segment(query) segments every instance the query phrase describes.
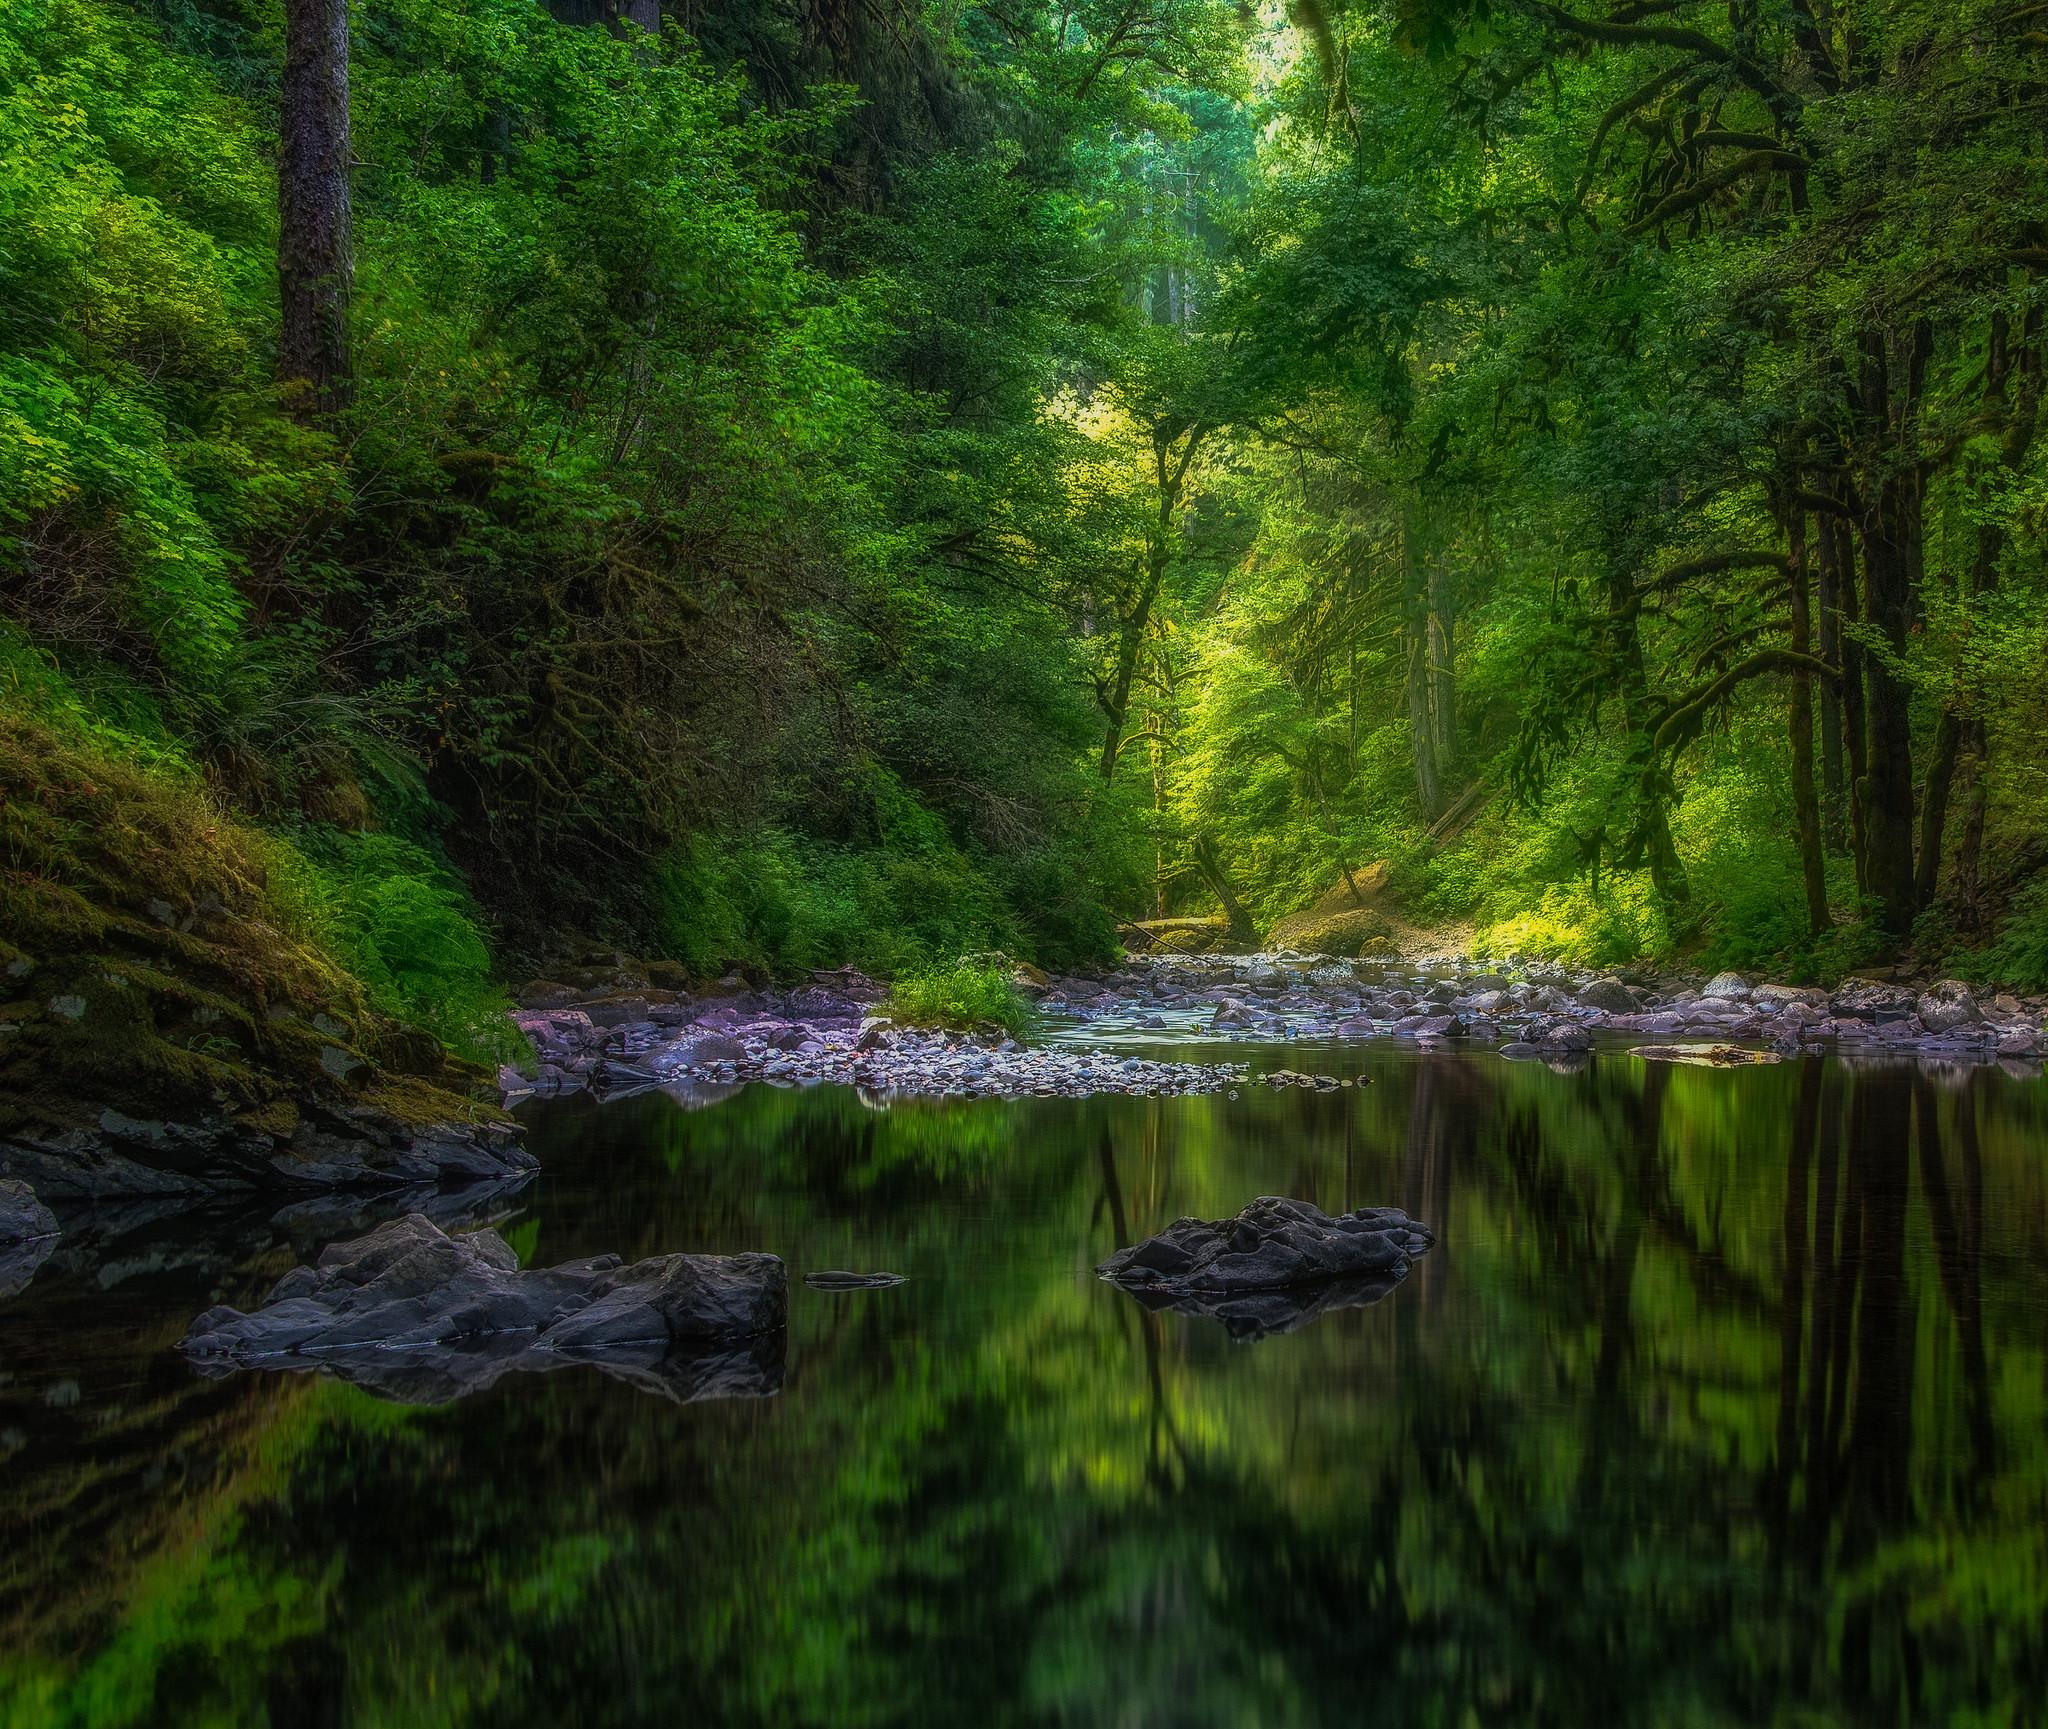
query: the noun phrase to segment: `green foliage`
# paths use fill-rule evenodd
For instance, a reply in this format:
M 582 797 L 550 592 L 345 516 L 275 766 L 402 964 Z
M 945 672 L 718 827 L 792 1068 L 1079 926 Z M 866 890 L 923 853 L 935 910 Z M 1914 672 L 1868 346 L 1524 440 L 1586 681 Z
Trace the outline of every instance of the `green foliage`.
M 491 956 L 473 904 L 460 882 L 421 848 L 393 835 L 313 828 L 297 834 L 296 869 L 285 874 L 278 887 L 296 898 L 306 921 L 320 930 L 334 951 L 364 987 L 373 1006 L 397 1020 L 429 1029 L 460 1055 L 482 1062 L 516 1061 L 530 1053 L 509 1020 L 511 1001 L 492 975 Z
M 923 814 L 924 844 L 899 829 L 868 848 L 855 849 L 776 830 L 725 843 L 701 836 L 671 854 L 661 868 L 659 885 L 668 950 L 696 972 L 711 973 L 742 965 L 782 974 L 847 964 L 884 975 L 930 964 L 941 955 L 1009 940 L 1010 920 L 991 882 L 966 856 L 931 832 L 935 821 Z
M 971 1030 L 995 1027 L 1021 1038 L 1031 1029 L 1031 1010 L 1001 965 L 962 961 L 949 969 L 911 974 L 896 981 L 886 1002 L 889 1015 L 907 1025 Z
M 1990 945 L 1978 951 L 1951 954 L 1947 968 L 1956 978 L 2027 992 L 2048 991 L 2048 881 L 2036 880 L 2020 892 Z

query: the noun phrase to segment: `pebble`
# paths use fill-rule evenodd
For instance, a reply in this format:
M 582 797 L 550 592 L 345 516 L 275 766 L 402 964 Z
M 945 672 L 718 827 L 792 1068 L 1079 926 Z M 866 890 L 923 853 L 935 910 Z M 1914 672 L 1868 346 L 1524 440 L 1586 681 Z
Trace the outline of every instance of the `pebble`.
M 1230 1091 L 1251 1078 L 1244 1062 L 1168 1060 L 1109 1046 L 1400 1040 L 1421 1051 L 1494 1047 L 1503 1058 L 1540 1060 L 1569 1073 L 1585 1065 L 1597 1044 L 1660 1044 L 1689 1039 L 1789 1053 L 1814 1049 L 2002 1067 L 2036 1074 L 2045 1049 L 2041 1001 L 1977 993 L 1952 980 L 1925 987 L 1854 978 L 1833 992 L 1719 975 L 1577 975 L 1552 965 L 1390 962 L 1339 963 L 1284 953 L 1257 957 L 1162 957 L 1131 961 L 1104 979 L 1056 979 L 1038 995 L 1044 1042 L 896 1027 L 873 1004 L 822 988 L 660 1004 L 661 1017 L 625 1022 L 572 1005 L 522 1010 L 514 1016 L 541 1060 L 538 1080 L 502 1076 L 508 1096 L 593 1086 L 613 1094 L 655 1086 L 703 1091 L 757 1080 L 780 1086 L 847 1083 L 878 1103 L 899 1097 L 988 1098 L 1191 1095 Z M 1260 1077 L 1266 1085 L 1336 1088 L 1333 1077 L 1278 1071 Z

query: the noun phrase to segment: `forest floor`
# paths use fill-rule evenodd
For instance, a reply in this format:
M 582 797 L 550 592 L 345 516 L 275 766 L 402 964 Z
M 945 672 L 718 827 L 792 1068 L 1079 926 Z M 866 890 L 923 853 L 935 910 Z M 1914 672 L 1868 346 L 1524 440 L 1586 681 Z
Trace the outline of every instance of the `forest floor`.
M 1470 921 L 1448 921 L 1418 925 L 1406 916 L 1387 889 L 1392 865 L 1383 860 L 1344 873 L 1315 904 L 1278 920 L 1268 933 L 1266 947 L 1320 953 L 1394 957 L 1415 960 L 1469 956 L 1476 929 Z

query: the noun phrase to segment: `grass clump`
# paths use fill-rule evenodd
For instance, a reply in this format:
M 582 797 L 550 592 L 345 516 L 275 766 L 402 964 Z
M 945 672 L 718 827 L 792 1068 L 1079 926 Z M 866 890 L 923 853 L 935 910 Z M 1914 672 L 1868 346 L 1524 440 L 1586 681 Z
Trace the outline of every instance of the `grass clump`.
M 909 974 L 895 981 L 886 1006 L 891 1017 L 904 1025 L 972 1030 L 996 1027 L 1017 1038 L 1026 1035 L 1031 1025 L 1031 1009 L 1002 966 L 962 962 L 949 969 Z

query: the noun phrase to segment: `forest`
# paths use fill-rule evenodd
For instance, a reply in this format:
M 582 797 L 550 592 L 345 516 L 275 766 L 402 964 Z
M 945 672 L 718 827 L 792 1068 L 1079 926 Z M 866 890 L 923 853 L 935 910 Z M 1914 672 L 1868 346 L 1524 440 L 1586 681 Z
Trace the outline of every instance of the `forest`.
M 2048 0 L 0 0 L 0 1729 L 627 1729 L 682 1721 L 795 1729 L 1652 1725 L 1744 1729 L 2040 1723 L 2048 1646 Z
M 389 1014 L 476 1056 L 502 1041 L 505 979 L 594 942 L 760 979 L 849 964 L 887 977 L 994 950 L 1071 971 L 1114 955 L 1121 921 L 1208 917 L 1245 942 L 1367 870 L 1402 917 L 1487 953 L 1598 965 L 1679 957 L 1824 982 L 1903 955 L 1990 986 L 2048 988 L 2048 644 L 2042 282 L 2048 270 L 2048 16 L 2030 0 L 1299 0 L 1293 13 L 1221 0 L 12 0 L 0 22 L 0 889 L 12 962 L 101 930 L 129 870 L 240 883 L 252 920 Z

